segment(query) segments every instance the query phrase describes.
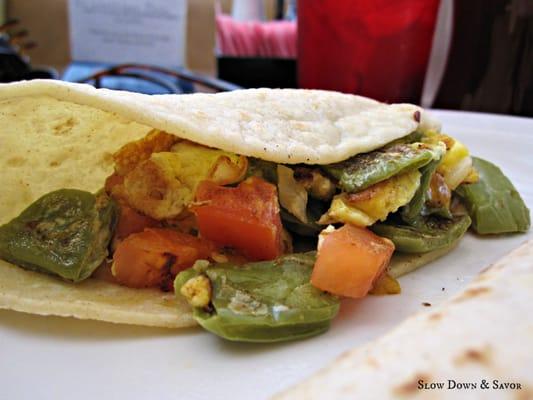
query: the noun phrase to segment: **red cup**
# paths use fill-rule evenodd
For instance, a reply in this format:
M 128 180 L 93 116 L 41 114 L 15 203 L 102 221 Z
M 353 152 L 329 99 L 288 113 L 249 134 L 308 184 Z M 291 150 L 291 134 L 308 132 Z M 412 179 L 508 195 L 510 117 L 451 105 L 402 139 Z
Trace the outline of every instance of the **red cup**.
M 408 102 L 419 103 L 434 31 L 439 0 L 300 0 L 298 4 L 298 82 L 300 87 L 333 90 L 362 95 L 388 102 Z

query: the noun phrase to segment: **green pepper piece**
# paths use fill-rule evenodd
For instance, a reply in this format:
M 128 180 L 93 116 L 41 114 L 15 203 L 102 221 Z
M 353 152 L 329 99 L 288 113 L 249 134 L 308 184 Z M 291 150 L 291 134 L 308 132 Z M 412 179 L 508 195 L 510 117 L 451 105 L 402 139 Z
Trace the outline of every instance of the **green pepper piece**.
M 419 130 L 416 130 L 405 136 L 395 140 L 391 142 L 386 146 L 389 146 L 399 144 L 406 144 L 423 141 L 424 137 L 424 132 L 423 132 Z
M 510 181 L 497 166 L 483 159 L 473 157 L 473 165 L 479 175 L 479 181 L 475 183 L 463 184 L 456 189 L 456 193 L 460 196 L 472 219 L 472 228 L 479 234 L 495 234 L 517 232 L 527 232 L 530 226 L 530 217 L 529 210 L 518 192 Z
M 206 307 L 194 307 L 193 315 L 197 322 L 208 331 L 228 340 L 250 342 L 274 342 L 299 339 L 319 334 L 326 331 L 339 309 L 339 298 L 321 291 L 311 285 L 310 277 L 315 258 L 314 253 L 302 253 L 282 257 L 274 261 L 257 262 L 238 266 L 227 263 L 210 266 L 205 269 L 195 267 L 182 272 L 175 279 L 175 292 L 179 296 L 184 286 L 194 278 L 202 274 L 208 277 L 211 284 L 211 303 Z
M 57 275 L 65 279 L 77 282 L 88 278 L 92 273 L 104 260 L 108 254 L 107 250 L 116 222 L 117 208 L 114 202 L 103 193 L 96 196 L 88 192 L 71 189 L 63 189 L 46 194 L 34 202 L 17 217 L 8 223 L 0 227 L 0 257 L 24 268 Z
M 428 197 L 428 191 L 433 173 L 434 173 L 440 162 L 440 158 L 435 160 L 423 167 L 422 167 L 420 171 L 422 175 L 420 181 L 420 185 L 415 194 L 409 203 L 401 209 L 401 217 L 403 221 L 411 225 L 415 225 L 416 223 L 421 217 L 423 213 L 424 207 Z
M 445 247 L 451 244 L 464 235 L 471 223 L 471 220 L 467 214 L 460 216 L 456 216 L 452 219 L 428 218 L 416 226 L 398 225 L 394 225 L 390 223 L 380 223 L 374 224 L 370 229 L 378 235 L 392 240 L 397 251 L 408 253 L 422 253 L 431 251 Z
M 434 146 L 417 142 L 409 144 L 399 144 L 387 147 L 371 152 L 357 155 L 339 163 L 323 166 L 324 170 L 338 180 L 339 187 L 344 191 L 350 193 L 355 193 L 384 180 L 401 173 L 420 168 L 430 163 L 432 160 L 440 158 L 441 152 L 441 146 Z
M 393 254 L 387 273 L 393 278 L 398 278 L 414 271 L 443 256 L 453 250 L 457 246 L 460 241 L 460 238 L 447 246 L 427 252 L 414 254 L 412 253 L 404 253 L 397 251 Z
M 401 209 L 401 216 L 403 221 L 410 225 L 417 225 L 421 217 L 433 214 L 438 214 L 446 218 L 451 219 L 452 217 L 449 211 L 438 209 L 431 210 L 425 207 L 428 196 L 429 185 L 431 184 L 431 178 L 439 165 L 442 157 L 446 151 L 446 147 L 435 147 L 435 158 L 431 162 L 420 169 L 422 176 L 420 179 L 420 185 L 415 194 L 409 203 Z

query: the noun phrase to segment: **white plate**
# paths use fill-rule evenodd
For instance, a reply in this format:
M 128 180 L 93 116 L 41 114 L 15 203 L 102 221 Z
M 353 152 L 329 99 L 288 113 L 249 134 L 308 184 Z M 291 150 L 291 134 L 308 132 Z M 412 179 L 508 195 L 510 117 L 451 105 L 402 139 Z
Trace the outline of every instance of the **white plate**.
M 396 296 L 370 297 L 360 301 L 345 301 L 330 331 L 321 336 L 303 341 L 271 345 L 242 344 L 225 342 L 199 329 L 179 331 L 163 330 L 53 317 L 41 317 L 0 310 L 0 399 L 109 399 L 113 398 L 142 399 L 264 399 L 309 375 L 346 350 L 376 338 L 413 313 L 428 310 L 421 303 L 426 302 L 436 305 L 459 290 L 482 269 L 531 236 L 527 234 L 483 239 L 468 235 L 451 254 L 401 279 L 403 294 Z M 435 111 L 435 116 L 443 122 L 444 131 L 463 141 L 474 154 L 495 162 L 509 176 L 532 209 L 533 203 L 533 119 L 498 116 L 474 113 Z

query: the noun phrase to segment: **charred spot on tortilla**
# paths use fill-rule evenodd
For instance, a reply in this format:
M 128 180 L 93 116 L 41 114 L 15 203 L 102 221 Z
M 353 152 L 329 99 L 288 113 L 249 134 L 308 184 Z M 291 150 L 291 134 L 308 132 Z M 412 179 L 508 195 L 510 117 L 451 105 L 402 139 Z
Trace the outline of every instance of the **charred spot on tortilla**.
M 368 357 L 367 357 L 365 361 L 367 365 L 371 366 L 373 368 L 379 368 L 380 364 L 376 359 L 375 357 L 370 356 Z
M 72 117 L 68 117 L 67 119 L 58 123 L 54 126 L 53 125 L 53 130 L 55 135 L 63 135 L 67 133 L 77 124 L 77 120 L 76 119 Z
M 486 345 L 478 348 L 470 348 L 465 350 L 454 358 L 453 363 L 457 366 L 461 366 L 470 363 L 475 363 L 482 364 L 486 366 L 490 365 L 491 360 L 492 356 L 492 349 L 490 345 Z
M 392 390 L 394 396 L 411 396 L 419 391 L 418 387 L 419 381 L 430 382 L 431 376 L 427 374 L 423 373 L 416 373 L 413 377 L 398 385 L 393 387 Z
M 354 352 L 354 350 L 346 350 L 339 355 L 337 359 L 339 362 L 340 363 L 349 362 Z
M 486 295 L 492 292 L 492 290 L 490 287 L 482 286 L 477 286 L 479 287 L 474 287 L 470 288 L 458 296 L 453 299 L 453 302 L 460 302 L 468 300 L 482 295 Z
M 533 388 L 529 386 L 525 385 L 522 385 L 522 388 L 514 394 L 516 400 L 531 400 L 533 397 Z
M 494 266 L 492 263 L 481 270 L 477 278 L 475 279 L 478 281 L 482 281 L 488 279 L 490 276 L 491 271 L 493 270 Z
M 433 312 L 427 316 L 427 319 L 432 322 L 436 322 L 442 320 L 443 316 L 442 312 Z

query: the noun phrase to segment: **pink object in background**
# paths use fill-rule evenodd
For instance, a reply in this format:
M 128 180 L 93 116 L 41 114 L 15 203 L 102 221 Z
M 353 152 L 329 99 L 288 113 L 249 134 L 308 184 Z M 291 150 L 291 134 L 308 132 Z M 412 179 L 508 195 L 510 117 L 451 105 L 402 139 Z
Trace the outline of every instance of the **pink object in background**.
M 388 102 L 419 102 L 434 31 L 439 0 L 299 0 L 298 7 L 298 81 L 300 87 L 334 90 L 362 95 Z
M 256 21 L 238 21 L 227 15 L 221 14 L 216 14 L 216 28 L 217 50 L 219 55 L 241 57 L 297 58 L 297 26 L 295 22 L 291 21 L 270 21 L 266 22 Z

